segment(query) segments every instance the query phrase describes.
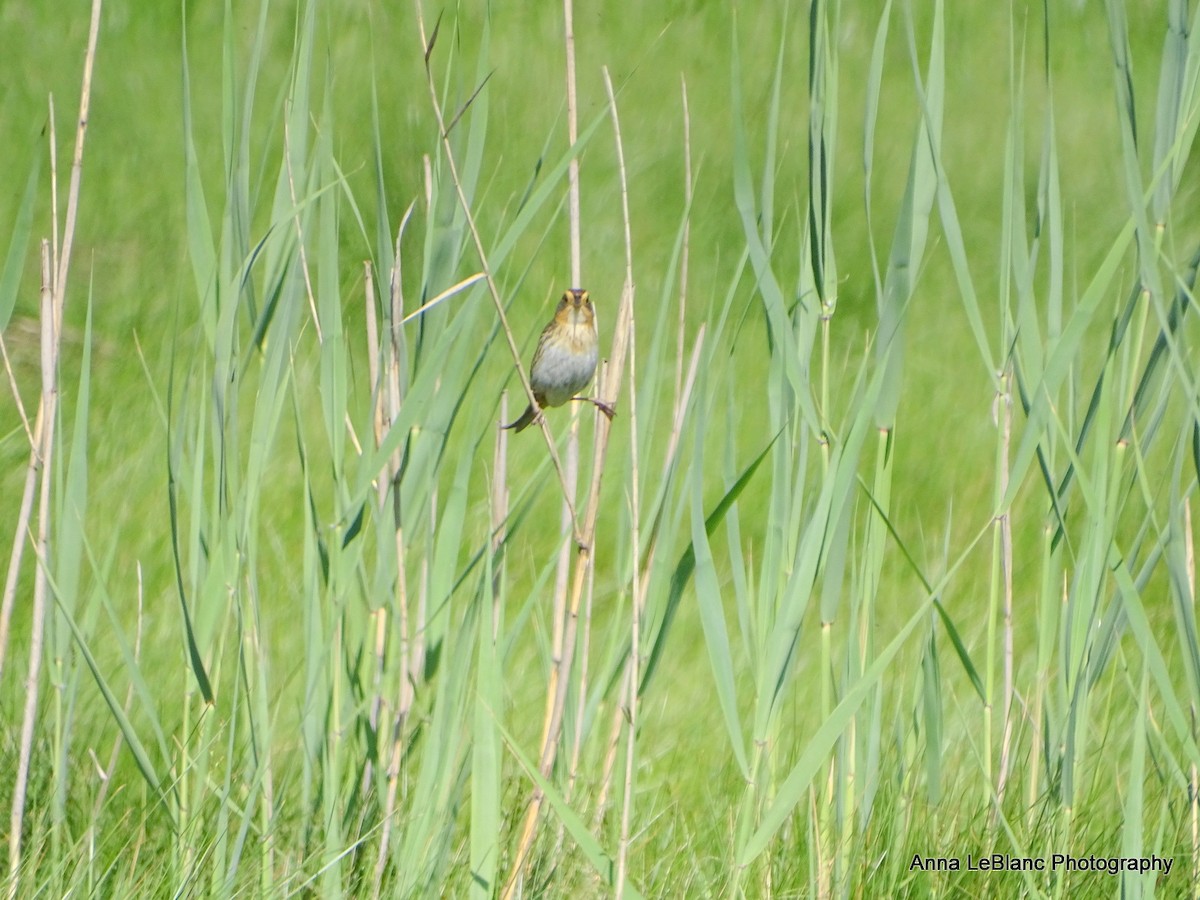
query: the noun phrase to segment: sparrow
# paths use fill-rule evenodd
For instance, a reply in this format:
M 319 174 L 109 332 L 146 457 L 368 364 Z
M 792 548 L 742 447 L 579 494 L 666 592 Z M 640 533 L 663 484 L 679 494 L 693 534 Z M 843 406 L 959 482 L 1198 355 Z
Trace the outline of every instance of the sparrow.
M 598 339 L 594 310 L 587 290 L 574 288 L 565 291 L 557 306 L 554 316 L 541 332 L 530 370 L 530 382 L 536 403 L 529 405 L 519 419 L 502 427 L 520 432 L 537 419 L 543 408 L 560 406 L 571 400 L 580 400 L 594 403 L 610 420 L 615 412 L 609 405 L 592 398 L 574 396 L 592 381 L 598 361 Z

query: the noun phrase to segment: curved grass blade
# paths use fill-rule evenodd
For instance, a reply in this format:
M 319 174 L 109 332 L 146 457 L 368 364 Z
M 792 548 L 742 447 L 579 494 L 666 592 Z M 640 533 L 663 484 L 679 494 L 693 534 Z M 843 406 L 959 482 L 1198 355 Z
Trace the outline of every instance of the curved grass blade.
M 616 866 L 614 856 L 602 848 L 599 842 L 557 789 L 542 776 L 538 768 L 520 749 L 512 735 L 501 724 L 496 725 L 514 757 L 543 794 L 583 853 L 608 888 L 616 888 Z M 641 894 L 627 881 L 623 887 L 626 896 L 640 900 Z
M 695 569 L 696 553 L 694 545 L 690 542 L 676 566 L 670 582 L 662 623 L 652 642 L 650 651 L 639 689 L 639 694 L 644 694 L 660 662 L 665 643 L 685 588 Z M 710 537 L 723 520 L 728 511 L 752 479 L 779 436 L 778 432 L 755 459 L 751 462 L 721 499 L 705 520 L 704 531 Z
M 15 305 L 32 228 L 33 209 L 40 170 L 41 154 L 35 154 L 24 193 L 13 222 L 13 228 L 8 251 L 3 268 L 0 272 L 0 333 L 4 330 L 8 323 Z
M 173 830 L 177 830 L 177 824 L 168 799 L 162 788 L 162 783 L 135 729 L 125 713 L 121 703 L 111 689 L 103 675 L 86 639 L 67 607 L 62 602 L 57 586 L 53 585 L 56 602 L 97 685 L 137 763 L 138 768 L 153 793 L 160 802 L 163 810 L 170 821 Z
M 808 743 L 764 814 L 757 829 L 743 846 L 737 849 L 737 865 L 747 866 L 763 852 L 803 797 L 809 786 L 826 764 L 830 752 L 861 705 L 880 684 L 890 663 L 920 622 L 924 620 L 932 603 L 932 598 L 927 598 L 864 672 Z

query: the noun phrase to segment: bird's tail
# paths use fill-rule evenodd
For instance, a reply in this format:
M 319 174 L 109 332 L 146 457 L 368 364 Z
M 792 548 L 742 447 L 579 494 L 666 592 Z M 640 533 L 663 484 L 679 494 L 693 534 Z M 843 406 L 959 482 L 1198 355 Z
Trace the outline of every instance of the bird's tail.
M 533 422 L 536 416 L 536 411 L 533 405 L 529 405 L 521 416 L 513 422 L 502 427 L 505 429 L 512 429 L 518 433 L 524 429 Z

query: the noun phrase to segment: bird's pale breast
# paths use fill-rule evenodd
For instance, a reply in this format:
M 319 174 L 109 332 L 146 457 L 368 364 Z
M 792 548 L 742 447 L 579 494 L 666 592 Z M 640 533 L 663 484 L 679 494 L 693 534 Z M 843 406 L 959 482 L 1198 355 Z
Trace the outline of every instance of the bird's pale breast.
M 577 341 L 572 334 L 564 340 L 549 340 L 542 346 L 539 361 L 531 374 L 532 388 L 545 400 L 543 405 L 553 407 L 562 405 L 584 389 L 593 377 L 598 357 L 597 344 L 593 333 L 590 340 Z

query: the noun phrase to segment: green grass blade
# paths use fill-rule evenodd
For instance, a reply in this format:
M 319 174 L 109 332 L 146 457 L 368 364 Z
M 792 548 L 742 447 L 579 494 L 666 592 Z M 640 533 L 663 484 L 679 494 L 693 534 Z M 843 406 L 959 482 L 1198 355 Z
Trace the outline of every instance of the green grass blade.
M 123 736 L 133 755 L 140 772 L 170 821 L 173 829 L 177 827 L 170 802 L 164 790 L 164 783 L 159 776 L 133 725 L 125 714 L 121 704 L 105 679 L 86 639 L 73 617 L 59 599 L 57 589 L 54 592 L 58 607 L 68 626 L 78 648 Z
M 775 837 L 824 765 L 830 752 L 861 705 L 880 684 L 892 660 L 929 611 L 932 601 L 928 598 L 897 632 L 838 704 L 829 718 L 824 721 L 810 739 L 766 810 L 757 828 L 746 844 L 737 850 L 738 865 L 745 866 L 758 857 Z
M 706 436 L 704 410 L 700 409 L 697 413 L 695 449 L 691 475 L 691 547 L 694 553 L 697 606 L 714 679 L 717 697 L 723 714 L 733 752 L 743 776 L 748 780 L 752 778 L 744 744 L 745 740 L 738 712 L 735 678 L 720 588 L 708 540 L 707 523 L 703 514 L 703 461 Z M 699 383 L 701 394 L 704 390 L 705 380 L 702 375 Z
M 0 271 L 0 332 L 4 331 L 9 322 L 18 296 L 22 271 L 24 267 L 29 240 L 32 232 L 32 221 L 40 171 L 41 155 L 35 154 L 18 209 L 13 219 L 12 231 L 8 250 L 3 267 Z
M 512 754 L 530 779 L 544 795 L 561 822 L 607 888 L 614 889 L 616 880 L 616 865 L 614 856 L 603 849 L 599 842 L 557 789 L 541 775 L 536 764 L 523 753 L 513 737 L 506 729 L 500 726 L 499 730 Z M 627 882 L 622 889 L 629 898 L 638 898 L 642 896 L 633 885 Z
M 661 622 L 652 640 L 648 642 L 650 648 L 639 691 L 645 693 L 666 648 L 666 641 L 685 588 L 695 569 L 696 548 L 690 543 L 679 560 L 673 572 Z M 711 513 L 705 518 L 705 533 L 710 536 L 720 524 L 729 510 L 752 479 L 778 437 L 777 435 L 755 458 L 746 468 L 731 488 L 727 490 Z

